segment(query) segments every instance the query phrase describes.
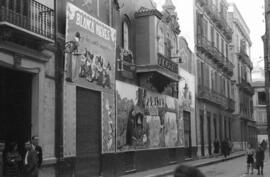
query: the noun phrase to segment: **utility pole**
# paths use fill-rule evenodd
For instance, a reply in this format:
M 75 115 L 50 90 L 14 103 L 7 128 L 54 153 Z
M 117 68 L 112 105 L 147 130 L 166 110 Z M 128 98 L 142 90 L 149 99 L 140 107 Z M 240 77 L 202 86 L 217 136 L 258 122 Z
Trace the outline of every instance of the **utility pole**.
M 269 4 L 270 6 L 270 2 L 269 0 L 265 0 L 265 23 L 266 27 L 265 30 L 265 35 L 263 36 L 264 48 L 264 55 L 265 73 L 265 87 L 267 106 L 266 105 L 267 113 L 267 126 L 268 140 L 270 140 L 270 98 L 269 100 L 270 92 L 269 94 L 270 88 L 270 77 L 269 79 L 270 71 L 269 65 L 270 63 L 270 50 L 268 50 L 270 47 L 270 26 L 270 9 Z M 268 142 L 269 150 L 270 153 L 270 146 Z

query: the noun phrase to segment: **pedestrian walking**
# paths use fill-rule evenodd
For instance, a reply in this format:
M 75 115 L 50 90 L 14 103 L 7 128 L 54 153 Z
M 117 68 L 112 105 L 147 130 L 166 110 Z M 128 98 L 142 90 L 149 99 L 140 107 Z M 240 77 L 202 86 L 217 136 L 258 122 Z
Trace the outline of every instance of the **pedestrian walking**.
M 219 154 L 220 144 L 218 140 L 219 139 L 215 139 L 214 144 L 214 153 L 215 155 Z
M 264 160 L 265 156 L 264 150 L 262 145 L 259 145 L 258 149 L 256 151 L 256 167 L 258 171 L 257 175 L 258 174 L 259 175 L 263 175 Z
M 43 160 L 43 156 L 42 147 L 38 145 L 39 140 L 38 136 L 33 136 L 31 140 L 31 141 L 33 148 L 36 152 L 38 156 L 38 166 L 40 169 Z
M 195 167 L 183 165 L 178 166 L 175 170 L 174 175 L 174 177 L 205 177 L 205 176 L 200 170 Z
M 221 148 L 222 154 L 223 154 L 226 159 L 229 154 L 229 145 L 227 139 L 224 139 L 221 144 Z
M 247 159 L 247 174 L 249 174 L 249 170 L 251 169 L 251 174 L 253 174 L 254 157 L 254 152 L 255 154 L 253 147 L 252 149 L 252 144 L 249 143 L 246 151 Z
M 36 152 L 33 148 L 30 142 L 26 142 L 25 145 L 26 153 L 24 159 L 24 173 L 25 177 L 38 177 L 38 156 Z

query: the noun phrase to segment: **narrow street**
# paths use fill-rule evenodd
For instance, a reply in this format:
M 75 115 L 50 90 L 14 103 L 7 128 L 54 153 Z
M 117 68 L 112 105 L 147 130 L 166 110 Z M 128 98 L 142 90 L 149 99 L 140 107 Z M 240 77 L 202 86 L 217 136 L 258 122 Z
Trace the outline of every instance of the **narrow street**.
M 243 177 L 250 176 L 248 177 L 257 176 L 257 170 L 254 170 L 254 175 L 249 175 L 245 174 L 246 172 L 246 157 L 245 156 L 238 158 L 221 163 L 219 163 L 214 165 L 206 166 L 199 169 L 208 177 Z M 270 164 L 269 157 L 268 153 L 266 153 L 266 157 L 264 171 L 264 176 L 270 176 Z
M 246 157 L 244 156 L 238 158 L 220 163 L 199 168 L 205 175 L 207 177 L 253 177 L 257 176 L 257 170 L 254 170 L 254 174 L 253 175 L 249 175 L 245 174 L 246 172 Z M 270 176 L 270 167 L 269 154 L 268 152 L 265 154 L 266 156 L 264 171 L 264 176 L 266 177 Z M 173 177 L 173 175 L 169 176 L 165 176 L 168 177 Z

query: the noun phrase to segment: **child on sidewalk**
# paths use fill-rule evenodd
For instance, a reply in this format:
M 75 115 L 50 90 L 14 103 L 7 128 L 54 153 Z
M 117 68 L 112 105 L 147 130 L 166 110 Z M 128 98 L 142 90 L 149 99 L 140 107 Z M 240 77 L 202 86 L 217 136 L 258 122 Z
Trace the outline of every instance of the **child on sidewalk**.
M 253 174 L 253 169 L 254 159 L 253 155 L 254 157 L 254 149 L 253 149 L 251 144 L 249 143 L 246 151 L 247 159 L 247 174 L 249 174 L 249 170 L 251 167 L 251 174 Z

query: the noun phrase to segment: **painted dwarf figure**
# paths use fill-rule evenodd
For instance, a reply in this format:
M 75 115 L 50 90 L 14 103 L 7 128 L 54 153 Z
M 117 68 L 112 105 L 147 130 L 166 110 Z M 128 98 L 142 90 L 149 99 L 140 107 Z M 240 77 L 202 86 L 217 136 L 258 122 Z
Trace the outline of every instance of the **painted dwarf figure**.
M 73 40 L 66 43 L 65 49 L 66 55 L 66 70 L 67 68 L 66 75 L 66 81 L 70 82 L 74 82 L 78 76 L 79 74 L 79 69 L 80 55 L 78 52 L 79 43 L 81 38 L 80 33 L 78 32 L 76 32 Z

